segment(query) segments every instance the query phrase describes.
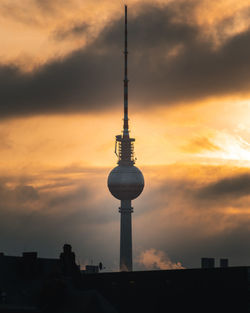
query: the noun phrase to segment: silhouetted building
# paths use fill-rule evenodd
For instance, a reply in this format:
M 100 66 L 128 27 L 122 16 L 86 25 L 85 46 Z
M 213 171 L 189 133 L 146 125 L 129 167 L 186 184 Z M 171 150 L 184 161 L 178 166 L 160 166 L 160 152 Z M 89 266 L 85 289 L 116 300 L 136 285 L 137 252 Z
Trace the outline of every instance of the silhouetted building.
M 66 243 L 63 247 L 63 251 L 60 255 L 60 262 L 62 271 L 64 275 L 69 276 L 73 275 L 77 272 L 79 271 L 79 267 L 76 265 L 75 260 L 75 254 L 76 253 L 72 252 L 72 248 L 71 245 L 67 244 Z
M 4 253 L 0 253 L 0 313 L 52 313 L 61 312 L 65 313 L 80 312 L 97 312 L 104 313 L 108 312 L 113 313 L 117 312 L 99 292 L 95 290 L 89 290 L 83 286 L 79 268 L 75 262 L 75 255 L 70 245 L 65 244 L 59 259 L 38 258 L 37 252 L 24 252 L 22 256 L 5 256 Z
M 229 262 L 228 259 L 224 258 L 221 258 L 220 261 L 220 267 L 225 268 L 229 266 Z
M 224 312 L 232 310 L 236 312 L 247 312 L 250 301 L 249 289 L 250 285 L 250 267 L 233 267 L 152 271 L 104 273 L 92 273 L 98 270 L 98 266 L 90 265 L 85 269 L 92 271 L 91 275 L 80 275 L 80 280 L 75 280 L 75 270 L 79 267 L 74 263 L 75 257 L 70 246 L 65 244 L 64 250 L 59 259 L 51 259 L 39 258 L 35 252 L 27 252 L 20 257 L 0 255 L 0 313 L 7 313 L 37 313 L 58 312 L 69 313 L 76 312 L 125 313 L 152 312 L 156 313 L 167 312 L 178 312 L 182 313 L 187 311 L 196 312 Z M 123 300 L 126 294 L 126 301 Z M 72 264 L 72 270 L 69 269 Z
M 130 272 L 104 273 L 85 275 L 83 282 L 88 288 L 95 289 L 100 293 L 116 308 L 119 313 L 129 313 L 148 312 L 160 313 L 167 312 L 182 313 L 186 312 L 199 313 L 249 312 L 250 295 L 248 289 L 250 286 L 250 267 L 229 267 L 227 268 L 187 269 L 175 270 L 169 270 Z
M 201 267 L 204 268 L 214 268 L 215 266 L 215 259 L 213 258 L 201 258 Z

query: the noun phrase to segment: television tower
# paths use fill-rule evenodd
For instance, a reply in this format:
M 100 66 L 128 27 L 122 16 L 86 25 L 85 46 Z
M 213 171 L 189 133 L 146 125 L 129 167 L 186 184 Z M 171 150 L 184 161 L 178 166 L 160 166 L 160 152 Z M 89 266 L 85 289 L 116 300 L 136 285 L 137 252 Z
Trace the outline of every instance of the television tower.
M 122 135 L 116 135 L 115 152 L 118 158 L 118 166 L 111 171 L 108 178 L 108 186 L 109 190 L 113 196 L 121 201 L 121 205 L 119 211 L 121 215 L 120 226 L 120 271 L 132 271 L 133 267 L 132 256 L 132 228 L 131 213 L 134 211 L 131 205 L 131 201 L 139 196 L 143 190 L 144 186 L 144 178 L 142 173 L 138 168 L 134 166 L 135 162 L 134 153 L 134 143 L 135 139 L 130 137 L 129 133 L 128 116 L 128 68 L 127 64 L 128 59 L 127 40 L 127 7 L 125 4 L 125 47 L 124 54 L 125 58 L 124 79 L 124 115 Z

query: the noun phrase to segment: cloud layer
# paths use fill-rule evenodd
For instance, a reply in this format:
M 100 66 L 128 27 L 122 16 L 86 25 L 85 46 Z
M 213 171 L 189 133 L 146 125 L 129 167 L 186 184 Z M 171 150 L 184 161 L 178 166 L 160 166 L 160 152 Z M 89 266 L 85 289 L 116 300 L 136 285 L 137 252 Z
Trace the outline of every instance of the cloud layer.
M 199 179 L 195 180 L 192 177 L 193 168 L 180 167 L 184 177 L 174 175 L 177 167 L 169 166 L 160 168 L 144 169 L 147 184 L 144 192 L 133 204 L 134 209 L 133 220 L 133 237 L 135 269 L 157 269 L 192 267 L 200 267 L 200 257 L 229 257 L 231 265 L 249 265 L 250 259 L 250 252 L 245 248 L 248 244 L 250 233 L 250 188 L 244 187 L 241 193 L 242 185 L 249 185 L 249 172 L 235 174 L 225 178 L 226 169 L 219 167 L 196 167 L 200 174 Z M 58 174 L 54 173 L 54 183 L 37 186 L 36 178 L 27 177 L 21 181 L 15 182 L 9 178 L 1 178 L 0 233 L 0 243 L 2 251 L 9 254 L 20 254 L 23 250 L 37 250 L 40 256 L 57 257 L 62 246 L 66 242 L 72 244 L 80 263 L 97 262 L 102 261 L 108 270 L 117 270 L 119 258 L 119 216 L 118 209 L 119 203 L 108 192 L 106 186 L 106 171 L 97 170 L 79 180 L 69 176 L 55 178 Z M 152 171 L 157 174 L 158 181 L 151 176 Z M 204 176 L 213 180 L 204 180 Z
M 229 37 L 217 48 L 210 37 L 202 37 L 201 29 L 197 26 L 182 18 L 181 7 L 184 3 L 180 5 L 139 5 L 135 11 L 129 15 L 129 76 L 131 80 L 130 96 L 133 104 L 139 107 L 152 107 L 152 105 L 172 105 L 200 100 L 208 97 L 225 96 L 235 94 L 249 93 L 250 75 L 247 69 L 250 62 L 250 30 L 245 30 Z M 1 98 L 0 113 L 1 118 L 12 116 L 72 112 L 83 112 L 108 110 L 122 103 L 122 94 L 123 62 L 122 56 L 123 44 L 123 19 L 114 19 L 109 22 L 98 36 L 81 49 L 61 59 L 55 59 L 29 73 L 24 73 L 13 65 L 6 64 L 0 66 L 0 94 Z M 85 22 L 67 29 L 57 30 L 57 35 L 60 39 L 74 37 L 77 33 L 89 30 Z

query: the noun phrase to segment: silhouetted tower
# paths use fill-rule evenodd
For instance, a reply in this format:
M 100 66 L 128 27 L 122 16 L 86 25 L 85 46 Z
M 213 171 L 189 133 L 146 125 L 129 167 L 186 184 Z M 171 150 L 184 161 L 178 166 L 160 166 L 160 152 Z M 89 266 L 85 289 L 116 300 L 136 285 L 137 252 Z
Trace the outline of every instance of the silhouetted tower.
M 124 79 L 124 118 L 122 135 L 117 135 L 116 137 L 115 152 L 118 158 L 118 166 L 111 171 L 108 178 L 108 187 L 112 195 L 121 201 L 121 205 L 119 211 L 121 214 L 120 237 L 120 271 L 132 271 L 133 267 L 132 262 L 132 232 L 131 213 L 134 211 L 131 205 L 131 201 L 139 196 L 143 190 L 144 186 L 144 178 L 140 170 L 134 166 L 135 162 L 134 155 L 134 146 L 133 146 L 135 139 L 129 137 L 128 112 L 128 68 L 127 63 L 128 59 L 127 40 L 127 7 L 125 4 L 125 47 L 124 54 L 125 58 Z

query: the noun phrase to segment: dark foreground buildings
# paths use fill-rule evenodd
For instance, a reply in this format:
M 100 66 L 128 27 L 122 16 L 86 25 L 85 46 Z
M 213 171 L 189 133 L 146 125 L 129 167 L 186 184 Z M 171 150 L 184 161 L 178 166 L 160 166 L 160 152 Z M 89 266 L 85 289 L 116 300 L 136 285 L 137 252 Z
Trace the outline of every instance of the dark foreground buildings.
M 75 255 L 72 251 L 70 245 L 65 244 L 59 258 L 55 259 L 38 258 L 36 252 L 29 252 L 23 253 L 22 257 L 6 256 L 0 252 L 0 313 L 16 313 L 63 312 L 67 313 L 88 312 L 116 312 L 108 302 L 96 289 L 85 287 L 83 283 L 82 274 L 79 267 L 75 262 Z
M 206 312 L 222 312 L 250 312 L 249 302 L 250 298 L 249 293 L 250 282 L 249 277 L 249 267 L 232 267 L 230 268 L 195 269 L 153 271 L 129 272 L 97 274 L 86 276 L 84 282 L 88 288 L 94 288 L 100 292 L 104 297 L 114 305 L 118 312 L 197 312 L 201 313 Z
M 22 257 L 5 256 L 0 253 L 0 312 L 19 313 L 60 312 L 64 313 L 105 312 L 119 312 L 123 313 L 144 312 L 227 312 L 231 311 L 238 312 L 250 312 L 250 306 L 250 267 L 233 267 L 154 271 L 103 273 L 87 274 L 81 271 L 75 263 L 75 256 L 69 245 L 65 245 L 59 259 L 52 259 L 38 258 L 36 252 L 24 253 Z

